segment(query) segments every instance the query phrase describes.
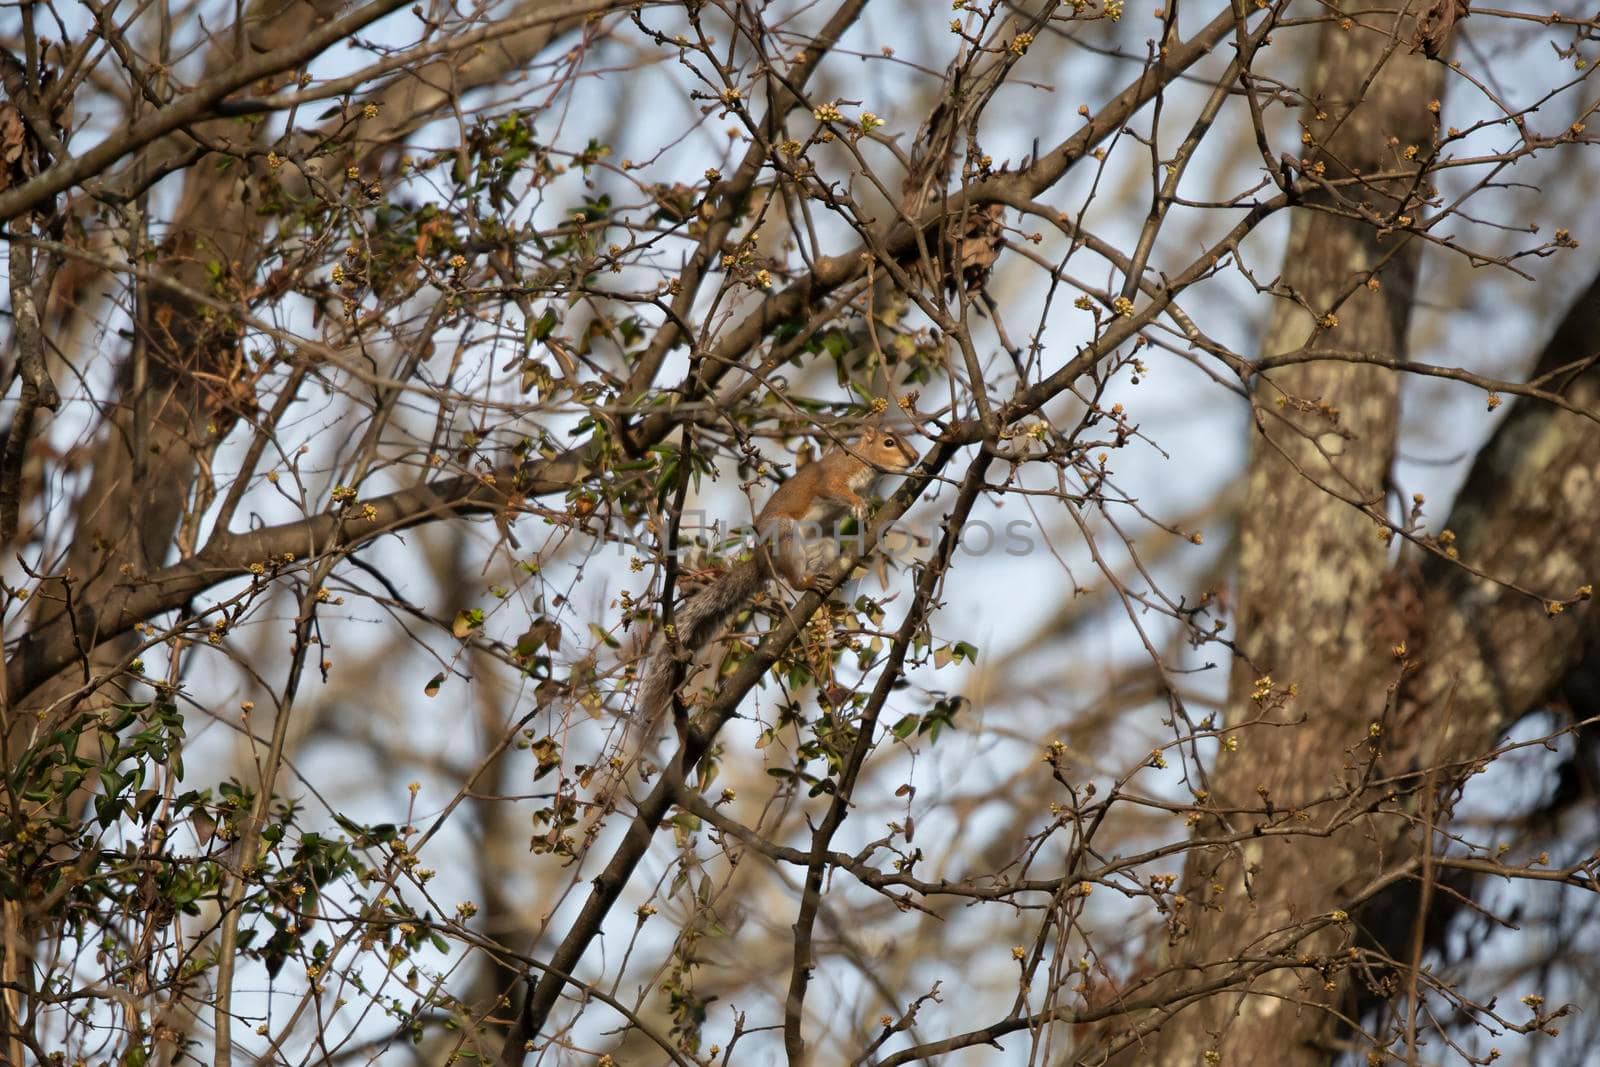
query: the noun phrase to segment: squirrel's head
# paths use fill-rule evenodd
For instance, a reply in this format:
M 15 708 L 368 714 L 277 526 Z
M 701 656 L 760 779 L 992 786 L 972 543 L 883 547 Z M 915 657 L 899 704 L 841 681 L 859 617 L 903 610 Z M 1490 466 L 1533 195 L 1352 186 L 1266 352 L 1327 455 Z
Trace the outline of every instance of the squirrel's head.
M 864 429 L 854 443 L 852 449 L 859 457 L 868 461 L 875 467 L 892 472 L 904 471 L 913 466 L 917 459 L 917 453 L 899 431 L 869 427 Z

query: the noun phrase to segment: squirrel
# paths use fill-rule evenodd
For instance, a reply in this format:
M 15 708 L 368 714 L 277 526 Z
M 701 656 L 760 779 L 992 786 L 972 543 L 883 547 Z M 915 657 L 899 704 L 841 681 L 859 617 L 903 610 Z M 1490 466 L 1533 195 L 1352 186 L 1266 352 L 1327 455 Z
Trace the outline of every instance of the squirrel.
M 848 513 L 864 524 L 869 507 L 863 495 L 883 474 L 904 472 L 916 462 L 917 452 L 897 432 L 866 427 L 848 445 L 835 447 L 799 470 L 773 493 L 756 517 L 757 548 L 752 558 L 736 564 L 726 575 L 688 598 L 677 611 L 673 628 L 681 646 L 696 653 L 710 642 L 723 623 L 751 601 L 775 573 L 796 589 L 811 589 L 817 573 L 837 556 L 836 526 Z M 665 640 L 659 633 L 650 645 L 649 662 L 637 706 L 641 722 L 656 723 L 671 701 L 672 658 L 665 654 Z

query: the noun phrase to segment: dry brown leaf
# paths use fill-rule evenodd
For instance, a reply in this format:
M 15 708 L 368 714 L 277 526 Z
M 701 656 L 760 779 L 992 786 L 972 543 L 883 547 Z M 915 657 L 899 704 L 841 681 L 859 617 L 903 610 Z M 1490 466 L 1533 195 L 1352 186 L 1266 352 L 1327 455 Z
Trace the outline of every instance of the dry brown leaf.
M 1000 253 L 1004 233 L 1003 219 L 1005 204 L 989 203 L 971 210 L 966 215 L 962 232 L 956 242 L 956 266 L 959 271 L 961 284 L 966 291 L 973 292 L 982 287 Z M 948 283 L 954 288 L 955 280 L 951 278 Z
M 1469 16 L 1469 0 L 1433 0 L 1429 6 L 1418 19 L 1412 43 L 1412 52 L 1420 50 L 1430 58 L 1436 58 L 1447 49 L 1456 22 Z

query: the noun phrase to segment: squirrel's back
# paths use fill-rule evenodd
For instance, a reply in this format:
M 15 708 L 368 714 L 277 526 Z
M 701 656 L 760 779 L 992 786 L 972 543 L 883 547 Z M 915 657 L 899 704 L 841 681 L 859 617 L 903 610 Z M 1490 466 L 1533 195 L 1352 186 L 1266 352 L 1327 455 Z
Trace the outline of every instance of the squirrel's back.
M 688 598 L 675 613 L 673 626 L 677 644 L 693 654 L 710 642 L 725 623 L 752 599 L 765 580 L 759 560 L 752 558 L 736 564 L 726 575 L 703 588 Z M 640 720 L 652 727 L 667 710 L 671 700 L 674 659 L 668 654 L 668 645 L 664 635 L 657 633 L 650 643 L 645 677 L 636 707 Z

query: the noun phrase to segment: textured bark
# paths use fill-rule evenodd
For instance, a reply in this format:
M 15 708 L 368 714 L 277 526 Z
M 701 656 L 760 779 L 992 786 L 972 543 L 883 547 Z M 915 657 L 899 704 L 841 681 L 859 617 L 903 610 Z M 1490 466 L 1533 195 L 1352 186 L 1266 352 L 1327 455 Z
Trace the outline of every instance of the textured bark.
M 1592 712 L 1600 617 L 1591 599 L 1572 602 L 1600 571 L 1600 531 L 1590 519 L 1600 507 L 1600 435 L 1592 418 L 1534 401 L 1522 401 L 1480 453 L 1446 523 L 1461 561 L 1494 581 L 1436 555 L 1422 567 L 1417 617 L 1425 622 L 1411 648 L 1415 670 L 1402 682 L 1386 734 L 1381 771 L 1401 782 L 1421 768 L 1438 768 L 1422 800 L 1446 810 L 1458 785 L 1486 763 L 1509 727 L 1547 703 L 1573 703 L 1584 716 Z M 1555 388 L 1577 409 L 1600 413 L 1600 282 L 1598 275 L 1578 298 L 1546 346 L 1534 374 L 1553 377 Z M 1449 919 L 1475 891 L 1471 880 L 1457 877 L 1454 894 L 1433 893 L 1431 907 L 1422 912 L 1416 883 L 1400 883 L 1387 892 L 1363 924 L 1373 940 L 1403 960 L 1414 950 L 1419 925 L 1424 946 L 1439 945 Z M 1421 854 L 1422 834 L 1403 818 L 1376 823 L 1370 849 L 1401 865 Z M 1403 797 L 1388 806 L 1412 815 L 1416 806 Z M 1553 806 L 1571 802 L 1556 785 Z M 1537 591 L 1552 599 L 1543 602 L 1524 591 Z
M 1543 404 L 1520 401 L 1477 459 L 1447 522 L 1462 561 L 1502 582 L 1487 581 L 1436 557 L 1424 567 L 1423 609 L 1429 624 L 1422 665 L 1405 687 L 1390 762 L 1396 769 L 1472 760 L 1488 751 L 1501 733 L 1529 711 L 1557 698 L 1571 676 L 1580 672 L 1600 628 L 1600 615 L 1591 599 L 1555 611 L 1518 589 L 1536 591 L 1556 602 L 1569 599 L 1600 575 L 1600 532 L 1594 519 L 1600 512 L 1600 430 L 1592 419 Z M 1569 401 L 1590 412 L 1600 412 L 1600 276 L 1595 276 L 1545 347 L 1535 374 L 1549 374 L 1573 367 L 1557 385 Z
M 1274 808 L 1279 814 L 1217 816 L 1232 830 L 1275 821 L 1325 795 L 1346 791 L 1357 773 L 1348 754 L 1384 714 L 1387 681 L 1395 675 L 1389 641 L 1373 616 L 1385 592 L 1388 550 L 1372 515 L 1382 513 L 1398 421 L 1398 374 L 1376 367 L 1316 361 L 1272 371 L 1255 388 L 1257 418 L 1241 530 L 1236 632 L 1246 659 L 1237 661 L 1231 684 L 1231 722 L 1244 722 L 1260 713 L 1250 694 L 1262 676 L 1299 691 L 1276 718 L 1301 726 L 1251 728 L 1238 735 L 1239 749 L 1220 758 L 1208 800 L 1221 808 Z M 1280 964 L 1249 984 L 1199 1001 L 1176 1015 L 1154 1038 L 1158 1064 L 1253 1062 L 1268 1049 L 1275 1064 L 1324 1062 L 1319 1040 L 1332 1021 L 1324 1011 L 1297 1009 L 1296 1001 L 1338 1002 L 1343 980 L 1297 966 L 1338 950 L 1343 934 L 1336 925 L 1307 936 L 1297 925 L 1333 911 L 1361 884 L 1373 851 L 1358 822 L 1328 837 L 1264 837 L 1242 848 L 1194 853 L 1186 875 L 1190 927 L 1172 951 L 1186 983 L 1250 960 Z M 1380 225 L 1408 210 L 1408 181 L 1343 185 L 1296 212 L 1280 282 L 1284 289 L 1263 347 L 1266 352 L 1345 345 L 1402 359 L 1417 270 L 1418 244 Z M 1441 83 L 1442 66 L 1406 54 L 1392 16 L 1368 13 L 1347 27 L 1331 21 L 1323 31 L 1312 84 L 1320 89 L 1301 117 L 1328 180 L 1405 169 L 1401 145 L 1429 146 L 1434 126 L 1426 105 Z M 1313 826 L 1325 816 L 1313 807 Z

